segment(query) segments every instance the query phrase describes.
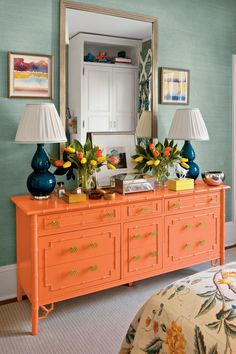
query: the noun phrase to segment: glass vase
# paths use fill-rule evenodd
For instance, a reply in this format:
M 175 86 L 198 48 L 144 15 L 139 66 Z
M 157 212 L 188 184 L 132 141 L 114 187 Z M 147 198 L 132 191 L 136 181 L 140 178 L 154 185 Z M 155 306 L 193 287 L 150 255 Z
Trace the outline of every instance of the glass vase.
M 156 180 L 155 185 L 156 183 L 156 188 L 159 188 L 164 187 L 165 183 L 168 178 L 169 173 L 168 170 L 168 165 L 158 165 L 153 171 L 153 176 L 157 177 L 156 178 Z
M 78 185 L 82 190 L 84 193 L 89 194 L 90 191 L 95 187 L 95 183 L 93 178 L 93 174 L 89 173 L 91 172 L 87 170 L 89 169 L 80 169 L 78 172 Z

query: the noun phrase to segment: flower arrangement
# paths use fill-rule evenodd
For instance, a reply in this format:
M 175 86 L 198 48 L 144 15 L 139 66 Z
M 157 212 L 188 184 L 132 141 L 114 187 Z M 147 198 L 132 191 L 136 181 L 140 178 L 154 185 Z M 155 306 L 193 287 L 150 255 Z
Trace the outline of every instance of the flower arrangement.
M 180 157 L 180 151 L 177 147 L 177 144 L 174 145 L 174 140 L 169 141 L 166 138 L 163 145 L 160 141 L 156 144 L 150 142 L 145 146 L 140 145 L 136 145 L 136 154 L 132 156 L 133 161 L 136 162 L 136 166 L 134 168 L 142 172 L 147 173 L 151 173 L 152 175 L 157 177 L 157 181 L 162 184 L 166 180 L 169 175 L 168 168 L 172 166 L 176 163 L 180 163 L 183 168 L 188 169 L 189 167 L 187 163 L 188 159 Z
M 111 154 L 103 155 L 102 149 L 97 146 L 92 146 L 90 139 L 87 139 L 83 146 L 79 141 L 75 140 L 68 146 L 63 149 L 62 160 L 51 158 L 52 164 L 57 168 L 54 172 L 55 175 L 66 175 L 67 179 L 75 179 L 75 175 L 74 170 L 77 170 L 79 174 L 79 182 L 80 186 L 84 189 L 89 189 L 89 185 L 91 182 L 91 178 L 95 171 L 98 172 L 103 165 L 106 165 L 108 169 L 116 169 L 115 165 L 120 161 L 116 156 L 112 156 Z

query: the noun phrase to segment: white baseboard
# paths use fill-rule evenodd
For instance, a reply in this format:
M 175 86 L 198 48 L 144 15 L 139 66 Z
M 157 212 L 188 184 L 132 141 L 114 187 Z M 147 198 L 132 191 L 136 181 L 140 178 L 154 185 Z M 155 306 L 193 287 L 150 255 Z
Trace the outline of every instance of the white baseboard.
M 15 298 L 17 297 L 16 282 L 16 264 L 11 264 L 13 265 L 9 265 L 0 267 L 0 301 L 4 301 L 5 300 Z M 226 240 L 225 245 L 226 247 L 231 246 L 236 244 L 236 239 L 234 223 L 232 222 L 227 222 L 225 226 L 226 236 Z
M 1 283 L 0 290 L 0 301 L 1 301 L 14 298 L 17 296 L 16 283 L 16 264 L 11 264 L 13 265 L 1 266 L 0 269 L 0 285 Z
M 226 247 L 231 246 L 236 244 L 236 234 L 235 225 L 231 220 L 230 222 L 226 222 L 225 227 L 225 236 L 226 234 L 225 245 Z

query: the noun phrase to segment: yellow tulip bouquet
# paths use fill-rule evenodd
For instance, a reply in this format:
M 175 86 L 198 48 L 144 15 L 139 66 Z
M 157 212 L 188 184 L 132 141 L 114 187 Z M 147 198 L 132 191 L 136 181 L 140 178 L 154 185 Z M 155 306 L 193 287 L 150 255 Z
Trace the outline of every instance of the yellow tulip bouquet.
M 89 189 L 93 174 L 100 171 L 100 168 L 104 165 L 106 165 L 108 169 L 116 169 L 115 165 L 118 164 L 119 160 L 116 156 L 109 154 L 104 155 L 102 149 L 97 146 L 93 146 L 89 138 L 83 146 L 79 141 L 75 140 L 68 146 L 63 149 L 62 154 L 62 160 L 51 158 L 52 164 L 57 168 L 54 172 L 55 175 L 66 175 L 67 179 L 75 179 L 76 175 L 75 176 L 74 170 L 78 170 L 79 184 L 84 190 Z
M 140 172 L 147 173 L 151 174 L 157 178 L 157 182 L 161 184 L 168 178 L 169 174 L 168 168 L 172 166 L 178 162 L 183 168 L 188 169 L 189 165 L 187 163 L 188 159 L 182 158 L 180 154 L 180 150 L 177 148 L 177 144 L 174 145 L 174 140 L 169 141 L 166 138 L 163 144 L 159 142 L 155 144 L 151 142 L 146 145 L 148 146 L 136 145 L 136 154 L 131 157 L 136 164 L 134 168 L 139 170 Z

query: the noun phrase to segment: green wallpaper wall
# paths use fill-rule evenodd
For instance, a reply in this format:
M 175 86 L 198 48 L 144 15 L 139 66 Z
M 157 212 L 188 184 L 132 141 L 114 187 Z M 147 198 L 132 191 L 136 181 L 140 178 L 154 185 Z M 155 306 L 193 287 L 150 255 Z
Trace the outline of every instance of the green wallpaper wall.
M 232 157 L 231 148 L 231 62 L 232 54 L 236 52 L 236 26 L 235 22 L 236 4 L 233 0 L 168 0 L 90 0 L 85 2 L 91 4 L 134 12 L 158 17 L 159 23 L 159 66 L 177 67 L 191 69 L 190 106 L 200 108 L 208 128 L 211 140 L 207 142 L 196 142 L 194 145 L 197 152 L 198 161 L 202 169 L 221 169 L 225 171 L 227 176 L 227 183 L 231 184 L 231 161 Z M 25 181 L 31 170 L 30 162 L 35 149 L 34 145 L 15 145 L 14 139 L 19 120 L 26 103 L 39 102 L 35 100 L 7 99 L 7 51 L 16 51 L 34 53 L 53 54 L 55 59 L 55 72 L 54 76 L 55 96 L 54 102 L 58 107 L 59 69 L 59 0 L 0 0 L 0 172 L 0 266 L 15 263 L 15 210 L 9 199 L 12 194 L 21 194 L 27 192 Z M 164 138 L 168 131 L 176 106 L 159 105 L 159 132 L 160 140 Z M 231 219 L 230 204 L 230 193 L 228 193 L 227 208 L 227 219 Z M 49 151 L 56 148 L 48 146 Z

